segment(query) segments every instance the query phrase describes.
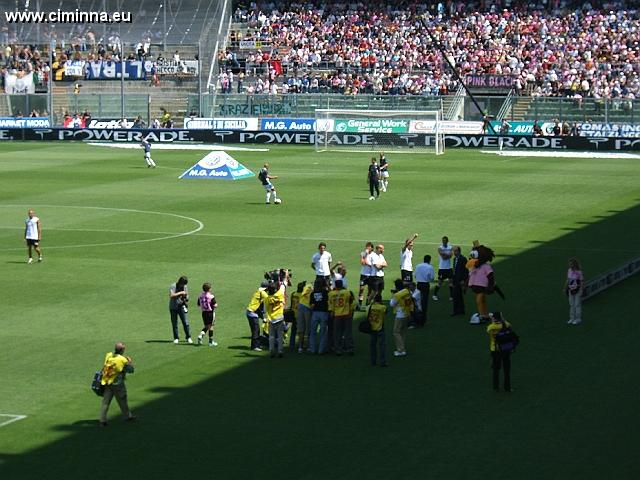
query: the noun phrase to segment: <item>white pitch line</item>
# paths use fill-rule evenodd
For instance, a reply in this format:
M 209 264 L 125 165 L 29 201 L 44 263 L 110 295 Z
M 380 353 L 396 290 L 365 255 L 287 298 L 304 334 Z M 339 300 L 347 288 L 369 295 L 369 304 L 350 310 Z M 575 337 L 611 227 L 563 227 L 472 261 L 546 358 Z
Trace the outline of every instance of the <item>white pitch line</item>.
M 10 419 L 3 422 L 0 422 L 0 428 L 10 424 L 17 421 L 27 418 L 27 415 L 6 414 L 0 414 L 0 417 L 11 417 Z
M 95 244 L 64 245 L 60 246 L 50 246 L 46 249 L 58 249 L 79 248 L 103 246 L 111 246 L 144 243 L 172 239 L 192 235 L 200 231 L 204 228 L 203 222 L 194 218 L 177 214 L 165 212 L 148 211 L 133 209 L 106 207 L 82 206 L 54 205 L 35 204 L 31 207 L 58 208 L 69 208 L 88 209 L 125 212 L 131 213 L 139 213 L 174 217 L 188 220 L 196 224 L 197 228 L 186 232 L 176 233 L 172 233 L 168 235 L 156 238 L 115 242 L 111 242 Z M 24 205 L 0 205 L 0 207 L 24 208 Z M 9 249 L 1 249 L 4 251 L 17 250 L 13 248 Z M 114 233 L 118 233 L 116 230 Z

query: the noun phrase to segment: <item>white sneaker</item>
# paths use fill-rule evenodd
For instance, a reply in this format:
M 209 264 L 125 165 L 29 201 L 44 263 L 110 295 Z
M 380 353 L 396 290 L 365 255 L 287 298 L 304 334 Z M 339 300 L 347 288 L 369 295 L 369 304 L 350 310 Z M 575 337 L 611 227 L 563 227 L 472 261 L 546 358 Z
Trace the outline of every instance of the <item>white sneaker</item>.
M 258 347 L 253 348 L 253 351 L 258 351 L 258 352 L 262 351 L 262 348 Z
M 29 258 L 27 263 L 30 264 L 34 263 L 33 262 L 33 259 L 31 258 Z
M 569 324 L 573 324 L 574 323 L 572 319 L 570 319 L 565 323 Z
M 209 344 L 210 347 L 214 347 L 218 346 L 218 343 L 214 341 L 210 341 Z
M 371 196 L 370 195 L 369 200 L 375 200 L 375 197 Z
M 394 351 L 393 354 L 395 357 L 399 357 L 402 356 L 402 352 L 398 351 Z
M 298 354 L 302 354 L 303 352 L 303 350 L 300 346 L 297 351 Z
M 439 299 L 437 295 L 433 295 L 432 298 L 434 301 L 438 301 Z
M 199 336 L 197 338 L 197 343 L 198 345 L 202 345 L 202 338 L 203 337 Z
M 43 257 L 41 256 L 38 258 L 38 262 L 42 262 L 43 261 Z
M 174 344 L 178 344 L 179 342 L 179 340 L 178 339 L 174 339 L 173 342 Z
M 449 301 L 453 301 L 453 298 L 451 297 L 449 297 Z
M 574 320 L 573 324 L 576 325 L 580 324 L 581 322 L 582 324 L 582 321 L 578 319 L 579 320 Z
M 193 344 L 193 342 L 191 338 L 188 338 L 187 341 L 188 344 Z

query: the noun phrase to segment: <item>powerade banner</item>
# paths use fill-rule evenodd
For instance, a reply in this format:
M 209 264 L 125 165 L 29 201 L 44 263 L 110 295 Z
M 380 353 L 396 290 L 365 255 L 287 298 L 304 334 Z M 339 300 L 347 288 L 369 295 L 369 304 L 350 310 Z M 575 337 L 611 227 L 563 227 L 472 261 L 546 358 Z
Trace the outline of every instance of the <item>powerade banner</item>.
M 183 173 L 179 178 L 182 179 L 208 179 L 237 180 L 254 176 L 254 173 L 245 167 L 234 159 L 224 151 L 216 151 L 208 154 L 197 163 Z
M 260 128 L 264 131 L 298 131 L 313 132 L 315 129 L 315 119 L 300 119 L 278 118 L 262 118 Z
M 122 66 L 122 62 L 118 61 L 104 61 L 101 60 L 97 61 L 86 62 L 86 80 L 113 80 L 121 78 Z M 146 80 L 146 71 L 144 62 L 140 61 L 125 61 L 125 71 L 124 78 L 132 80 Z
M 636 138 L 640 138 L 640 124 L 624 124 L 602 123 L 583 123 L 578 125 L 580 136 L 591 137 L 615 137 Z
M 27 140 L 62 141 L 66 140 L 87 141 L 140 142 L 144 136 L 154 143 L 189 142 L 227 144 L 290 144 L 313 145 L 315 141 L 315 134 L 303 132 L 264 132 L 254 131 L 157 129 L 134 130 L 118 129 L 98 129 L 80 128 L 76 129 L 58 128 L 48 129 L 0 129 L 0 141 Z M 501 145 L 506 148 L 549 150 L 615 151 L 640 151 L 640 138 L 590 138 L 574 136 L 556 137 L 538 137 L 507 135 L 445 135 L 445 144 L 447 148 L 497 148 Z M 318 141 L 324 143 L 325 135 L 329 135 L 327 142 L 344 145 L 369 145 L 373 148 L 378 148 L 388 145 L 404 146 L 408 147 L 433 146 L 434 136 L 416 133 L 394 134 L 320 133 Z
M 408 132 L 409 124 L 409 120 L 389 119 L 352 119 L 348 120 L 333 120 L 333 132 L 358 133 L 404 133 Z
M 48 117 L 30 117 L 22 118 L 4 117 L 0 117 L 0 128 L 15 128 L 19 129 L 32 128 L 50 128 L 50 121 Z

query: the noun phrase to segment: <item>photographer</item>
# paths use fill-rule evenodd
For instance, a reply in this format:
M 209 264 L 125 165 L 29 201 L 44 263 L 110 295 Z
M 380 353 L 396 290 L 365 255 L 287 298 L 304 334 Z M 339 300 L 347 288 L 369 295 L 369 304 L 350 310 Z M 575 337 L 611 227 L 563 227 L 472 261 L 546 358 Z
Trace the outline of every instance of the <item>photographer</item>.
M 260 344 L 260 324 L 263 317 L 263 302 L 267 295 L 265 291 L 269 283 L 265 279 L 260 286 L 252 295 L 246 310 L 246 314 L 251 332 L 251 341 L 250 348 L 254 351 L 262 351 Z
M 277 352 L 278 358 L 282 358 L 283 352 L 284 318 L 284 312 L 285 300 L 282 287 L 278 289 L 278 285 L 274 282 L 270 282 L 267 287 L 266 291 L 267 295 L 264 302 L 266 317 L 269 323 L 269 345 L 270 357 L 274 358 Z
M 193 342 L 191 338 L 189 324 L 187 318 L 188 307 L 187 307 L 189 298 L 187 286 L 188 280 L 186 276 L 181 276 L 178 281 L 170 286 L 169 299 L 170 297 L 169 306 L 170 314 L 173 332 L 173 344 L 179 344 L 179 336 L 177 319 L 179 317 L 182 323 L 187 343 L 192 344 Z

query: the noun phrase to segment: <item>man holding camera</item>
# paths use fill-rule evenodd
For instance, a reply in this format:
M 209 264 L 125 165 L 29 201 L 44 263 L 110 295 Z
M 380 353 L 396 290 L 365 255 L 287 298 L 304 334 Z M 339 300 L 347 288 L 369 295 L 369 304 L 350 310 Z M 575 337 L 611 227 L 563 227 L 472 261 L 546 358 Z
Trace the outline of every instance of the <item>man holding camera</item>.
M 278 358 L 282 358 L 283 352 L 283 340 L 285 324 L 284 319 L 284 309 L 285 303 L 284 292 L 284 288 L 279 288 L 275 282 L 269 282 L 266 291 L 267 295 L 264 301 L 266 318 L 269 323 L 269 343 L 270 357 L 274 358 L 277 352 Z

